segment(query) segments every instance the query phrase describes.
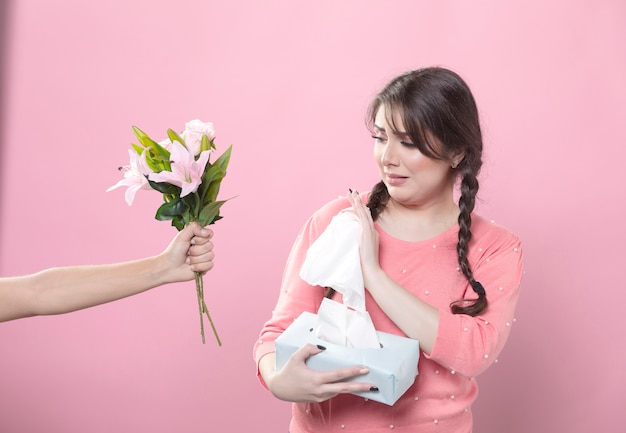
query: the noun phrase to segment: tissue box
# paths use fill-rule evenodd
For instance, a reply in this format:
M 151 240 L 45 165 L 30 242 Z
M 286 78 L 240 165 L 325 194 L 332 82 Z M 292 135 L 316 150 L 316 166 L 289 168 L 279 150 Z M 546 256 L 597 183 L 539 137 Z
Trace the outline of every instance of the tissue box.
M 354 366 L 364 366 L 369 368 L 369 373 L 349 379 L 348 381 L 365 382 L 371 382 L 379 388 L 379 392 L 358 392 L 354 394 L 392 406 L 398 399 L 414 382 L 415 378 L 418 373 L 417 368 L 419 356 L 419 345 L 417 340 L 377 331 L 382 348 L 349 348 L 326 342 L 316 337 L 312 331 L 317 321 L 316 314 L 304 312 L 275 340 L 275 369 L 281 369 L 292 354 L 298 349 L 307 343 L 317 344 L 325 346 L 326 350 L 308 358 L 307 364 L 310 368 L 323 371 Z

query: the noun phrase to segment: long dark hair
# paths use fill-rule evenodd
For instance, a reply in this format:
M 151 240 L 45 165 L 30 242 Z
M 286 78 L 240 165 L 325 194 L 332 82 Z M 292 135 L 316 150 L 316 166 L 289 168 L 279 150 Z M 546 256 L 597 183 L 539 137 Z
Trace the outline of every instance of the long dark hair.
M 407 72 L 391 80 L 373 100 L 368 111 L 368 123 L 371 129 L 379 108 L 384 106 L 388 115 L 388 123 L 395 129 L 392 113 L 397 112 L 400 116 L 406 133 L 422 154 L 432 158 L 451 162 L 453 176 L 460 178 L 459 223 L 458 241 L 456 249 L 460 268 L 478 298 L 474 299 L 461 299 L 451 303 L 450 308 L 454 314 L 478 315 L 488 306 L 486 294 L 482 285 L 475 280 L 468 259 L 469 244 L 472 237 L 471 228 L 472 221 L 471 214 L 474 208 L 479 187 L 477 176 L 482 165 L 482 136 L 477 108 L 473 95 L 464 80 L 455 72 L 439 67 L 430 67 Z M 367 204 L 374 220 L 382 213 L 390 197 L 385 184 L 381 181 L 373 187 Z M 432 134 L 441 142 L 441 148 L 435 148 L 427 137 L 428 132 Z M 462 160 L 456 165 L 452 164 L 452 157 L 462 155 Z

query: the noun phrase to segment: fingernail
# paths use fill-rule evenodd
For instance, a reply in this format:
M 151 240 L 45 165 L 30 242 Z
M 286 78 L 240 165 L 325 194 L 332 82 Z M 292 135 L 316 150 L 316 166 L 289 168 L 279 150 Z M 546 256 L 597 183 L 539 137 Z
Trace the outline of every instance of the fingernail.
M 371 391 L 375 392 L 379 391 L 379 388 L 375 386 L 371 386 L 369 389 L 369 391 Z
M 369 373 L 369 369 L 367 368 L 363 368 L 358 372 L 361 374 L 365 374 Z
M 317 347 L 318 349 L 322 350 L 326 350 L 326 347 L 318 344 Z
M 352 189 L 350 188 L 349 187 L 349 192 L 352 193 Z

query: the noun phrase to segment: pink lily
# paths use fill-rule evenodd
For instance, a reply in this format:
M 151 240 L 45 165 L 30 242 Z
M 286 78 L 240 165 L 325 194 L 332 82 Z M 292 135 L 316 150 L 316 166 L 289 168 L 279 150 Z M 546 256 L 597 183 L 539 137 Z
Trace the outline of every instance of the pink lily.
M 211 151 L 203 151 L 196 162 L 193 153 L 189 152 L 183 145 L 175 141 L 171 146 L 170 162 L 172 171 L 163 171 L 156 173 L 150 173 L 149 179 L 154 182 L 166 182 L 181 187 L 181 198 L 191 193 L 195 192 L 202 181 L 201 179 L 208 161 Z
M 130 164 L 119 168 L 124 174 L 124 178 L 106 190 L 108 192 L 122 186 L 127 186 L 128 188 L 125 193 L 125 200 L 129 206 L 131 206 L 138 190 L 143 189 L 151 189 L 148 181 L 146 177 L 151 171 L 146 161 L 145 150 L 140 156 L 135 150 L 129 149 Z

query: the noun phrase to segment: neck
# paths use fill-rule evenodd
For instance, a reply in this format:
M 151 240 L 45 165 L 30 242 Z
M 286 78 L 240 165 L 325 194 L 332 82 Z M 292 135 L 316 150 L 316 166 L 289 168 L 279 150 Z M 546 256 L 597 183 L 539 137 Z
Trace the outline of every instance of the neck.
M 398 202 L 391 198 L 377 220 L 378 225 L 386 232 L 392 236 L 403 240 L 412 241 L 419 241 L 428 239 L 438 235 L 452 228 L 457 224 L 460 211 L 458 207 L 454 202 L 451 196 L 439 202 L 426 205 L 409 205 Z

